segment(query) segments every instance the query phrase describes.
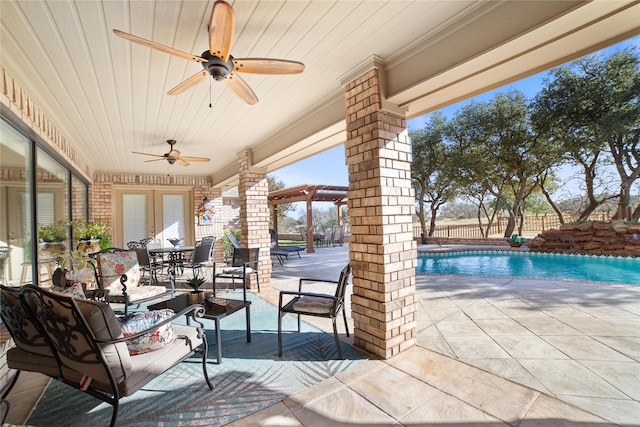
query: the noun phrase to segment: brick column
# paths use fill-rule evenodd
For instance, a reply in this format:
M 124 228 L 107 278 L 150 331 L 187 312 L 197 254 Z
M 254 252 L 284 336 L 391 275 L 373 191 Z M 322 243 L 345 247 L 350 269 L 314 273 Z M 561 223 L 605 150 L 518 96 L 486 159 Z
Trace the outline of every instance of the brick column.
M 268 201 L 268 187 L 266 170 L 262 168 L 256 168 L 252 166 L 250 150 L 244 150 L 239 155 L 239 183 L 238 188 L 240 200 L 241 243 L 243 247 L 260 248 L 259 257 L 259 278 L 261 287 L 270 286 L 272 267 L 270 253 L 270 246 L 269 223 L 270 215 Z M 250 282 L 249 288 L 257 288 L 256 283 Z
M 350 261 L 352 268 L 353 293 L 351 306 L 355 327 L 355 345 L 383 358 L 389 358 L 416 344 L 416 307 L 415 282 L 416 244 L 412 237 L 412 218 L 415 200 L 411 183 L 410 169 L 411 153 L 404 115 L 383 109 L 384 102 L 379 68 L 374 68 L 359 77 L 345 84 L 347 140 L 345 146 L 349 174 L 348 211 L 351 221 Z

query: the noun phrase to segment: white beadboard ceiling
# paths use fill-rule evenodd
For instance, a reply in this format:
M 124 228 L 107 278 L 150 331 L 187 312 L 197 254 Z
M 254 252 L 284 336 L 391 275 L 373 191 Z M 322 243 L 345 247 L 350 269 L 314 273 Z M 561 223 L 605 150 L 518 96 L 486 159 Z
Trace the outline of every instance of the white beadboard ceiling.
M 207 27 L 214 1 L 157 1 L 80 0 L 20 1 L 0 0 L 0 58 L 2 66 L 33 97 L 93 171 L 211 176 L 214 184 L 233 184 L 237 172 L 238 152 L 251 148 L 254 164 L 271 171 L 345 141 L 343 84 L 375 65 L 383 71 L 387 105 L 411 118 L 554 66 L 640 33 L 640 7 L 637 1 L 400 1 L 348 0 L 230 1 L 235 11 L 236 27 L 231 53 L 236 57 L 267 57 L 301 61 L 307 66 L 303 74 L 282 76 L 242 74 L 260 101 L 251 107 L 235 96 L 224 84 L 210 79 L 175 97 L 166 92 L 201 69 L 201 65 L 127 41 L 111 32 L 115 28 L 198 56 L 208 48 Z M 165 161 L 145 163 L 148 158 L 130 153 L 134 151 L 162 154 L 168 151 L 167 139 L 175 139 L 182 155 L 210 157 L 212 162 L 169 166 Z

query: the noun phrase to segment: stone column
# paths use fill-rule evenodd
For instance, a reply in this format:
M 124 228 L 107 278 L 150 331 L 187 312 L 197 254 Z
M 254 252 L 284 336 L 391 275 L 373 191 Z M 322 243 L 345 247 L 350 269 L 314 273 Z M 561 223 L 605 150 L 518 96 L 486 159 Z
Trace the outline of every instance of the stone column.
M 265 168 L 252 167 L 251 150 L 243 150 L 239 155 L 239 183 L 238 187 L 240 203 L 241 246 L 251 248 L 260 247 L 259 258 L 259 278 L 261 287 L 270 286 L 272 267 L 270 253 L 268 186 Z M 249 288 L 257 288 L 256 284 L 250 281 Z
M 352 268 L 353 293 L 351 306 L 355 327 L 355 345 L 382 358 L 389 358 L 416 344 L 416 304 L 415 283 L 416 245 L 412 233 L 412 218 L 415 200 L 410 177 L 411 148 L 406 128 L 406 119 L 397 107 L 393 111 L 385 104 L 380 70 L 375 67 L 344 84 L 346 91 L 346 117 L 347 139 L 345 146 L 349 174 L 348 211 L 351 222 L 350 261 Z

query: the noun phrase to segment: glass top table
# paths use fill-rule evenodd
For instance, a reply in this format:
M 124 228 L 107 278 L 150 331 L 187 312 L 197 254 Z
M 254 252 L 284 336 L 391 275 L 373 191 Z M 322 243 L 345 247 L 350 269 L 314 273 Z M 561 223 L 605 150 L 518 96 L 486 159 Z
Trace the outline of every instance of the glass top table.
M 251 301 L 243 300 L 206 297 L 204 305 L 205 309 L 204 319 L 214 320 L 215 326 L 216 348 L 217 356 L 217 363 L 220 364 L 222 359 L 222 352 L 220 326 L 220 320 L 229 315 L 239 311 L 244 308 L 246 312 L 246 320 L 247 342 L 251 343 L 250 312 Z M 179 294 L 170 299 L 147 306 L 149 310 L 173 309 L 176 313 L 192 304 L 189 293 Z

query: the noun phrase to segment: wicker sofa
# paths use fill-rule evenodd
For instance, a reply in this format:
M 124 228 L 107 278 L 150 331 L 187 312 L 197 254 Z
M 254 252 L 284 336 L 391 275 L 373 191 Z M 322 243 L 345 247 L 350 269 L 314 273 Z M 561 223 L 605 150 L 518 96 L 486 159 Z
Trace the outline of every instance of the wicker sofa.
M 194 305 L 157 323 L 152 327 L 124 337 L 120 323 L 109 305 L 96 301 L 80 299 L 28 285 L 18 288 L 0 286 L 2 302 L 1 317 L 11 334 L 16 346 L 7 352 L 8 367 L 18 371 L 3 394 L 3 399 L 8 396 L 21 371 L 39 372 L 83 391 L 114 406 L 110 426 L 116 426 L 120 398 L 131 395 L 160 374 L 197 353 L 201 354 L 204 379 L 209 389 L 214 389 L 207 372 L 207 345 L 201 322 L 196 319 L 204 313 L 204 306 Z M 170 323 L 175 339 L 160 348 L 137 355 L 128 346 L 132 339 L 143 337 Z M 188 314 L 190 322 L 200 326 L 189 326 L 172 323 L 175 319 Z

